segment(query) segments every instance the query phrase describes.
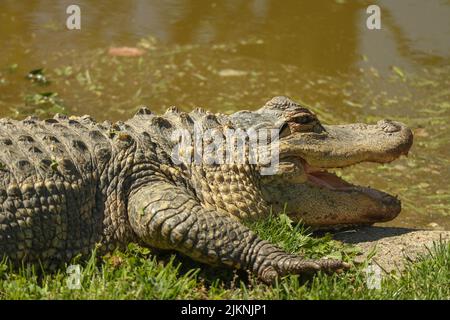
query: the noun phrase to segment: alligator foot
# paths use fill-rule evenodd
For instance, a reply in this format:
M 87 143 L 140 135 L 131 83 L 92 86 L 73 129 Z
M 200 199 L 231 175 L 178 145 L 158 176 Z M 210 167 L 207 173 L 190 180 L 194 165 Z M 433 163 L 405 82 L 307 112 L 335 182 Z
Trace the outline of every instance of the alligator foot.
M 128 206 L 128 211 L 131 224 L 135 232 L 143 242 L 152 247 L 175 250 L 198 261 L 212 265 L 225 265 L 233 268 L 248 270 L 267 283 L 274 283 L 278 277 L 290 274 L 314 273 L 318 271 L 333 272 L 348 269 L 349 265 L 343 262 L 335 260 L 307 260 L 300 256 L 289 254 L 270 243 L 261 239 L 237 219 L 229 214 L 202 207 L 195 197 L 185 192 L 179 187 L 168 181 L 160 181 L 132 192 Z

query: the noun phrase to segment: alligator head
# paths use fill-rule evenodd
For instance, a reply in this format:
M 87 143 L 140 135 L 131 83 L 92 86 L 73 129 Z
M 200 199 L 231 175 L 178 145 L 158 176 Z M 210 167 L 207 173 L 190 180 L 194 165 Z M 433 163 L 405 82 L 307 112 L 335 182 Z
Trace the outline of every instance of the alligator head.
M 401 209 L 401 203 L 397 198 L 386 193 L 372 188 L 353 185 L 327 170 L 334 168 L 342 168 L 365 162 L 389 163 L 402 155 L 407 155 L 413 141 L 412 131 L 401 123 L 384 119 L 374 124 L 323 125 L 311 111 L 285 97 L 275 97 L 255 112 L 245 114 L 241 112 L 232 115 L 233 122 L 243 125 L 255 123 L 259 126 L 270 126 L 279 128 L 279 155 L 280 162 L 277 174 L 262 177 L 262 186 L 265 199 L 278 210 L 284 210 L 295 221 L 300 221 L 316 228 L 333 228 L 345 226 L 370 224 L 392 220 L 398 215 Z

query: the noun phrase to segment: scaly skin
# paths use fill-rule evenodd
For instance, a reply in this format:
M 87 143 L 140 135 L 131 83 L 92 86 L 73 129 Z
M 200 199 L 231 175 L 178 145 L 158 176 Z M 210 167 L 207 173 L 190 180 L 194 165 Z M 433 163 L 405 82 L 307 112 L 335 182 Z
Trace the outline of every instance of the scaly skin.
M 31 117 L 21 121 L 0 119 L 0 256 L 7 256 L 14 264 L 39 263 L 51 270 L 79 254 L 86 255 L 96 246 L 100 245 L 100 252 L 108 252 L 134 241 L 146 246 L 178 251 L 200 262 L 250 270 L 266 282 L 273 282 L 277 277 L 290 273 L 314 272 L 319 270 L 334 271 L 349 267 L 343 262 L 332 260 L 307 260 L 299 256 L 289 254 L 261 239 L 241 223 L 242 219 L 262 219 L 268 216 L 271 207 L 282 201 L 293 203 L 292 194 L 285 196 L 276 191 L 279 186 L 297 190 L 292 183 L 313 188 L 305 179 L 306 175 L 284 171 L 285 166 L 292 167 L 293 150 L 304 159 L 308 159 L 310 145 L 302 149 L 295 145 L 286 152 L 289 139 L 299 140 L 306 133 L 311 136 L 311 132 L 321 133 L 324 128 L 308 110 L 283 97 L 276 97 L 257 112 L 239 112 L 229 116 L 212 114 L 199 109 L 188 114 L 171 107 L 164 116 L 157 116 L 144 107 L 131 119 L 124 123 L 97 123 L 88 116 L 70 118 L 59 115 L 43 121 Z M 233 165 L 175 164 L 170 155 L 176 143 L 171 138 L 173 130 L 183 128 L 193 133 L 194 122 L 205 128 L 248 127 L 279 128 L 282 123 L 281 158 L 291 159 L 281 166 L 280 174 L 270 178 L 260 176 L 260 166 L 246 163 Z M 400 131 L 408 141 L 395 142 L 397 151 L 375 150 L 378 158 L 372 161 L 383 162 L 382 153 L 387 154 L 385 162 L 391 161 L 410 147 L 412 140 L 407 134 L 407 129 L 403 127 Z M 356 149 L 356 162 L 371 161 L 369 151 L 362 157 Z M 298 112 L 312 118 L 313 122 L 298 121 Z M 367 223 L 363 216 L 358 213 L 351 222 Z M 333 155 L 337 162 L 353 162 L 338 155 Z M 297 206 L 288 213 L 300 219 Z M 324 219 L 318 212 L 318 225 L 323 225 Z M 286 134 L 284 124 L 288 125 L 290 131 Z M 311 159 L 320 159 L 316 152 Z M 382 210 L 380 220 L 386 219 Z M 312 207 L 306 198 L 306 207 Z M 339 216 L 334 224 L 340 224 Z M 394 144 L 386 139 L 386 144 Z

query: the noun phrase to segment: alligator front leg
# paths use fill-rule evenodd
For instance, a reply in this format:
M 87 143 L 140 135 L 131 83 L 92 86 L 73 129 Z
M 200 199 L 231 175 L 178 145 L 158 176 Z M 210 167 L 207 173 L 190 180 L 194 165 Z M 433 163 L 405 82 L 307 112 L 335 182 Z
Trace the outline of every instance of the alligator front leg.
M 128 206 L 128 212 L 131 225 L 136 233 L 147 245 L 163 249 L 172 249 L 190 257 L 195 260 L 213 265 L 222 265 L 249 270 L 265 282 L 270 283 L 280 276 L 287 274 L 312 273 L 320 270 L 331 271 L 348 268 L 348 264 L 335 260 L 307 260 L 299 256 L 287 253 L 268 242 L 259 238 L 249 229 L 232 216 L 202 207 L 196 198 L 188 194 L 184 189 L 167 182 L 159 182 L 151 185 L 142 187 L 130 195 Z

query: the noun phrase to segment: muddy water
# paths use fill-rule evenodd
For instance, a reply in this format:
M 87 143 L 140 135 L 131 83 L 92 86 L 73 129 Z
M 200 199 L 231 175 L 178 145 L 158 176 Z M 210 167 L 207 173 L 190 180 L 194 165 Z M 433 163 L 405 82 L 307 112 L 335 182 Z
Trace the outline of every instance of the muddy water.
M 391 118 L 405 122 L 415 130 L 415 144 L 408 158 L 402 158 L 389 165 L 366 164 L 344 170 L 340 173 L 355 183 L 368 185 L 399 195 L 403 202 L 403 213 L 390 225 L 450 229 L 450 145 L 450 2 L 437 0 L 363 1 L 230 0 L 226 1 L 179 0 L 163 1 L 26 1 L 0 0 L 0 116 L 20 118 L 33 113 L 43 117 L 58 112 L 81 115 L 88 113 L 98 119 L 120 120 L 131 116 L 139 104 L 145 104 L 160 112 L 172 104 L 186 110 L 199 105 L 214 111 L 229 112 L 242 108 L 257 108 L 273 95 L 286 95 L 306 103 L 327 123 L 363 121 L 373 122 L 383 118 Z M 66 30 L 66 7 L 74 2 L 81 7 L 81 30 Z M 370 30 L 366 28 L 367 6 L 376 2 L 381 8 L 381 30 Z M 144 50 L 144 55 L 137 57 L 118 57 L 107 54 L 109 47 L 137 47 Z M 29 71 L 44 68 L 45 81 L 32 82 L 25 77 Z

